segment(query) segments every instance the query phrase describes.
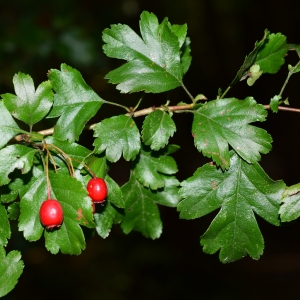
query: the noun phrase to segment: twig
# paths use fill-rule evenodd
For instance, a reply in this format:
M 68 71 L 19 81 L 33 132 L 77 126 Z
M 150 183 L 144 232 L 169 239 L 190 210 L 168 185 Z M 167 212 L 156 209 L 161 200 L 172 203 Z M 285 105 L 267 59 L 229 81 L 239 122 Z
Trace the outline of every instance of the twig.
M 300 109 L 296 108 L 282 106 L 278 106 L 278 110 L 287 111 L 300 113 Z M 266 109 L 270 109 L 270 105 L 263 105 Z

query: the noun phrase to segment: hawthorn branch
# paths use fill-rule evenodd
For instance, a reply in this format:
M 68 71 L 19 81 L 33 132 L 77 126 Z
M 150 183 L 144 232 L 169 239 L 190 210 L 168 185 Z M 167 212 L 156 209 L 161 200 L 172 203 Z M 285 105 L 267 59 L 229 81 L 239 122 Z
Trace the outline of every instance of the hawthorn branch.
M 289 107 L 283 106 L 278 106 L 278 110 L 293 112 L 295 112 L 300 113 L 300 109 L 296 108 Z M 262 105 L 268 110 L 270 109 L 270 105 Z

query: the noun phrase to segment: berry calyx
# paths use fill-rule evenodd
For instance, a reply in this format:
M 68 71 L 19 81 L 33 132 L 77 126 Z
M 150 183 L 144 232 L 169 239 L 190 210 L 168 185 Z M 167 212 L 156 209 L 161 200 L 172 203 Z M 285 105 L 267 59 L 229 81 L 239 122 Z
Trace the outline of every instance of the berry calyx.
M 43 202 L 40 208 L 40 212 L 39 213 L 41 224 L 47 229 L 59 228 L 61 225 L 63 221 L 64 213 L 63 215 L 63 210 L 61 204 L 56 200 L 52 199 L 48 199 Z
M 94 203 L 103 203 L 105 200 L 107 196 L 107 192 L 108 192 L 106 183 L 105 182 L 102 178 L 95 177 L 91 179 L 90 179 L 87 185 L 87 189 L 89 197 L 91 198 Z

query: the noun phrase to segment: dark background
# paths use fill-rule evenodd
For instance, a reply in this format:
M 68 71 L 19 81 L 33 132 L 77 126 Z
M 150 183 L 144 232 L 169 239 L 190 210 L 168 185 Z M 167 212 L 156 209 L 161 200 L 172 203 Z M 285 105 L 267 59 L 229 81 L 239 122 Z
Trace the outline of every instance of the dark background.
M 0 1 L 0 93 L 13 92 L 12 76 L 20 71 L 31 75 L 37 85 L 46 79 L 47 69 L 54 68 L 59 69 L 61 63 L 66 63 L 79 70 L 88 84 L 104 99 L 134 106 L 141 94 L 122 95 L 102 78 L 112 69 L 120 65 L 120 61 L 107 58 L 103 55 L 101 34 L 103 29 L 114 23 L 128 24 L 137 32 L 140 13 L 145 10 L 155 13 L 160 21 L 167 16 L 172 24 L 188 23 L 188 34 L 192 42 L 192 65 L 184 80 L 186 86 L 194 96 L 203 92 L 210 100 L 216 97 L 218 88 L 225 89 L 233 79 L 247 54 L 253 49 L 255 41 L 262 39 L 265 28 L 286 35 L 289 43 L 300 43 L 300 1 L 210 0 L 191 0 L 179 1 L 163 0 L 141 1 L 136 0 L 90 1 L 59 0 L 47 1 Z M 198 239 L 205 231 L 216 213 L 193 221 L 179 220 L 175 209 L 161 208 L 164 230 L 161 238 L 155 241 L 147 240 L 137 233 L 125 236 L 117 226 L 113 228 L 110 236 L 105 240 L 95 236 L 87 240 L 87 248 L 81 256 L 52 255 L 45 250 L 43 239 L 36 243 L 25 242 L 15 225 L 8 249 L 21 249 L 25 265 L 24 272 L 15 289 L 2 299 L 107 299 L 112 300 L 147 299 L 295 299 L 300 296 L 300 221 L 277 228 L 257 217 L 260 227 L 265 239 L 265 253 L 258 262 L 248 257 L 228 265 L 220 264 L 217 254 L 211 256 L 203 253 Z M 276 115 L 270 112 L 267 123 L 258 125 L 267 129 L 274 139 L 272 152 L 262 158 L 261 164 L 272 179 L 283 179 L 289 186 L 299 182 L 299 114 L 280 112 Z M 174 155 L 178 162 L 180 171 L 178 177 L 182 180 L 192 175 L 197 168 L 207 161 L 194 149 L 191 134 L 191 119 L 189 115 L 180 114 L 175 116 L 177 132 L 171 142 L 180 144 L 183 148 Z M 278 94 L 287 74 L 286 64 L 277 75 L 264 75 L 251 89 L 243 81 L 227 94 L 242 99 L 250 95 L 263 104 L 268 104 L 272 96 Z M 164 104 L 168 98 L 173 106 L 180 101 L 190 101 L 185 93 L 179 88 L 171 92 L 157 95 L 145 95 L 142 107 Z M 298 90 L 300 75 L 296 74 L 291 78 L 283 97 L 288 96 L 292 107 L 300 107 Z M 121 160 L 111 169 L 111 176 L 121 185 L 128 179 L 129 164 Z M 93 121 L 99 121 L 103 118 L 123 112 L 117 108 L 105 106 Z M 88 133 L 82 141 L 87 147 L 91 147 L 93 133 Z M 295 64 L 297 60 L 295 53 L 289 53 L 286 63 Z M 35 130 L 44 129 L 52 124 L 42 123 Z M 143 117 L 136 121 L 141 124 Z

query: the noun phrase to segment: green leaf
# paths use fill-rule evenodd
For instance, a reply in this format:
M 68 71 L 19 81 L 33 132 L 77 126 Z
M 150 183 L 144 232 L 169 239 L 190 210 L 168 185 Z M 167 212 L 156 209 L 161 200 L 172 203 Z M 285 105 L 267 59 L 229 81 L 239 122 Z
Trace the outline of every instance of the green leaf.
M 160 217 L 158 208 L 153 199 L 153 195 L 150 189 L 144 188 L 137 179 L 134 173 L 132 171 L 129 182 L 122 186 L 122 191 L 125 201 L 125 216 L 121 224 L 121 227 L 126 235 L 133 230 L 140 232 L 146 237 L 154 239 L 159 238 L 161 234 L 162 230 L 162 223 Z
M 139 131 L 135 123 L 131 117 L 123 115 L 119 115 L 106 119 L 99 123 L 95 125 L 94 130 L 94 137 L 97 137 L 94 142 L 95 150 L 96 153 L 101 153 L 105 150 L 106 157 L 109 161 L 114 162 L 118 161 L 123 153 L 124 159 L 128 161 L 134 159 L 139 152 L 141 147 L 140 142 L 140 136 Z
M 12 251 L 10 252 L 6 255 L 4 248 L 0 246 L 0 297 L 2 297 L 6 295 L 14 288 L 17 283 L 19 278 L 23 271 L 24 265 L 23 261 L 21 259 L 21 255 L 19 251 Z
M 81 250 L 85 248 L 85 244 L 83 232 L 79 225 L 90 227 L 94 227 L 92 212 L 91 201 L 87 194 L 86 190 L 79 181 L 67 174 L 56 174 L 49 171 L 49 177 L 51 185 L 51 197 L 59 201 L 62 206 L 64 214 L 64 220 L 62 225 L 59 230 L 51 231 L 45 231 L 45 237 L 46 247 L 51 253 L 56 254 L 59 250 L 63 253 L 68 254 L 80 254 Z M 32 179 L 21 192 L 21 213 L 19 221 L 19 230 L 24 232 L 24 236 L 27 240 L 32 241 L 38 240 L 41 236 L 44 230 L 39 219 L 39 209 L 43 201 L 47 199 L 47 195 L 46 176 L 43 172 L 34 168 L 34 173 Z
M 183 74 L 185 74 L 188 70 L 191 64 L 192 58 L 191 53 L 190 55 L 191 50 L 190 46 L 191 42 L 189 38 L 187 37 L 182 47 L 181 48 L 181 65 Z
M 115 25 L 111 25 L 111 29 L 104 29 L 102 38 L 105 43 L 103 47 L 104 53 L 109 57 L 126 60 L 128 62 L 116 69 L 108 73 L 105 78 L 109 79 L 110 83 L 118 84 L 117 89 L 124 93 L 142 91 L 156 93 L 167 91 L 175 88 L 181 85 L 183 73 L 180 57 L 180 43 L 183 38 L 182 29 L 172 27 L 170 31 L 170 25 L 166 17 L 160 25 L 158 22 L 158 18 L 153 14 L 145 11 L 141 14 L 140 29 L 143 40 L 130 27 L 121 24 Z M 171 31 L 176 31 L 176 35 Z
M 169 114 L 163 111 L 159 110 L 155 110 L 155 111 L 149 114 L 145 119 L 143 124 L 142 135 L 143 142 L 147 145 L 151 145 L 150 146 L 152 150 L 158 150 L 164 147 L 168 142 L 169 138 L 173 136 L 173 135 L 176 130 L 176 126 L 173 120 L 169 115 Z
M 7 244 L 7 239 L 9 239 L 11 235 L 10 225 L 9 222 L 6 209 L 5 208 L 1 203 L 0 205 L 0 249 L 1 247 L 2 246 L 6 246 Z
M 176 163 L 174 159 L 163 152 L 146 151 L 146 147 L 144 150 L 141 150 L 140 154 L 134 163 L 133 170 L 135 171 L 136 177 L 140 182 L 140 183 L 146 187 L 149 187 L 154 190 L 161 188 L 165 186 L 165 175 L 170 175 L 174 174 L 178 171 Z
M 25 131 L 21 130 L 17 124 L 14 120 L 2 101 L 0 101 L 0 116 L 1 114 L 0 123 L 0 149 L 4 147 L 13 137 L 19 133 L 26 133 Z
M 96 226 L 96 230 L 99 235 L 103 238 L 109 237 L 108 236 L 114 223 L 114 220 L 117 214 L 117 210 L 109 203 L 111 202 L 106 202 L 105 204 L 98 209 L 99 205 L 97 205 L 97 212 L 94 215 L 95 222 Z
M 260 66 L 260 70 L 265 73 L 269 73 L 273 74 L 277 72 L 284 63 L 285 62 L 284 58 L 288 50 L 286 41 L 286 37 L 280 33 L 270 34 L 263 48 L 262 46 L 257 55 L 255 63 Z
M 10 176 L 11 180 L 8 185 L 5 185 L 1 187 L 1 192 L 0 201 L 3 203 L 9 203 L 13 201 L 18 197 L 20 190 L 23 186 L 23 179 L 13 176 L 16 174 L 14 173 L 11 175 Z M 18 173 L 17 176 L 19 175 Z
M 264 33 L 264 36 L 262 40 L 258 42 L 255 43 L 255 48 L 246 56 L 243 64 L 239 70 L 233 81 L 231 82 L 230 86 L 232 86 L 239 81 L 242 80 L 245 75 L 245 73 L 248 73 L 249 68 L 256 62 L 256 58 L 259 52 L 264 46 L 270 33 L 267 29 L 266 29 Z
M 216 253 L 220 248 L 220 260 L 224 263 L 228 263 L 240 259 L 248 253 L 253 259 L 258 259 L 263 252 L 264 246 L 263 238 L 255 218 L 254 212 L 271 224 L 275 225 L 279 225 L 278 213 L 280 204 L 281 197 L 285 187 L 282 181 L 273 182 L 258 164 L 248 164 L 231 150 L 231 166 L 228 171 L 223 171 L 209 164 L 207 164 L 197 170 L 192 177 L 182 182 L 181 185 L 180 194 L 183 199 L 178 205 L 178 209 L 180 212 L 180 217 L 186 219 L 193 219 L 201 217 L 217 209 L 222 208 L 212 222 L 208 229 L 201 238 L 201 243 L 204 247 L 204 252 L 211 254 Z
M 33 162 L 33 158 L 37 150 L 23 145 L 15 144 L 17 145 L 11 145 L 4 148 L 0 150 L 0 185 L 6 184 L 10 182 L 10 178 L 7 176 L 16 169 L 20 169 L 22 172 L 22 174 L 29 172 L 32 166 Z
M 105 180 L 108 190 L 107 200 L 119 208 L 124 208 L 125 206 L 125 205 L 122 192 L 118 184 L 107 174 L 106 173 Z
M 297 219 L 300 215 L 300 185 L 299 183 L 289 187 L 288 186 L 283 194 L 282 200 L 282 204 L 279 211 L 280 217 L 283 222 L 289 222 Z
M 256 64 L 255 64 L 253 65 L 252 65 L 249 72 L 249 76 L 250 76 L 247 80 L 247 84 L 250 86 L 252 86 L 261 75 L 262 75 L 263 71 L 260 71 L 260 66 Z
M 232 98 L 228 99 L 222 99 L 211 101 L 207 103 L 194 112 L 194 118 L 192 127 L 192 131 L 195 145 L 200 153 L 201 151 L 204 156 L 210 157 L 225 170 L 229 167 L 229 153 L 228 144 L 244 159 L 250 163 L 254 163 L 260 160 L 260 153 L 267 154 L 271 149 L 272 138 L 265 130 L 248 124 L 257 121 L 265 121 L 267 112 L 263 106 L 256 103 L 252 97 L 248 97 L 243 101 Z
M 279 95 L 275 95 L 272 99 L 271 97 L 270 105 L 270 109 L 271 107 L 272 112 L 277 113 L 278 111 L 278 107 L 280 103 L 280 100 L 283 98 Z
M 17 220 L 19 218 L 20 212 L 20 204 L 19 202 L 15 202 L 11 204 L 10 204 L 7 209 L 8 213 L 9 213 L 8 218 L 11 220 Z
M 49 81 L 44 82 L 40 84 L 36 90 L 35 89 L 33 81 L 30 75 L 29 75 L 20 72 L 14 75 L 13 80 L 16 95 L 10 94 L 9 93 L 1 95 L 3 99 L 5 105 L 10 112 L 13 116 L 31 126 L 44 118 L 50 110 L 52 105 L 53 99 L 53 94 L 51 85 Z
M 77 70 L 70 67 L 65 64 L 61 64 L 61 71 L 53 69 L 50 70 L 49 74 L 49 78 L 54 90 L 56 93 L 54 97 L 54 105 L 48 116 L 49 118 L 56 117 L 60 117 L 57 122 L 54 131 L 54 137 L 63 140 L 68 140 L 72 142 L 79 139 L 79 136 L 84 128 L 85 124 L 95 115 L 100 108 L 103 102 L 103 100 L 86 84 L 81 75 Z

